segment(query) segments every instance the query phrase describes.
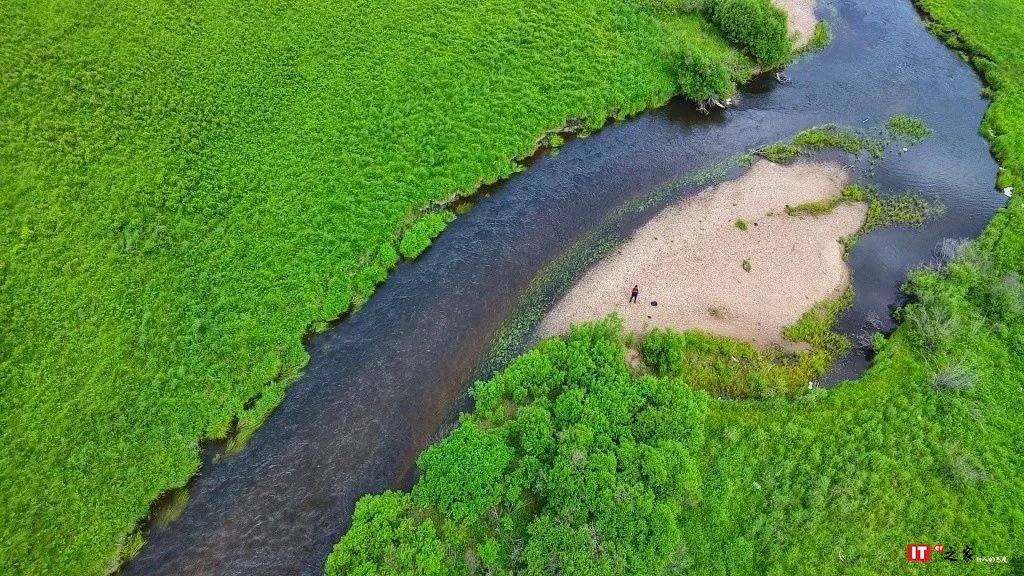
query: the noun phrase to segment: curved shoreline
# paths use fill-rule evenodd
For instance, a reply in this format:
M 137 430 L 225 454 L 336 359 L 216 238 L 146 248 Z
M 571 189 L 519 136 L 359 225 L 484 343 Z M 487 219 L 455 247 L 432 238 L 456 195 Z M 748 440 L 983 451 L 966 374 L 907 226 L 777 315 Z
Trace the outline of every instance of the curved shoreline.
M 214 565 L 225 570 L 258 559 L 268 562 L 268 566 L 291 566 L 308 549 L 283 551 L 279 543 L 295 536 L 275 529 L 262 548 L 258 545 L 271 523 L 267 501 L 303 519 L 310 533 L 339 529 L 334 521 L 325 529 L 326 517 L 342 517 L 352 509 L 344 500 L 350 483 L 365 483 L 364 490 L 380 490 L 398 479 L 379 461 L 409 453 L 414 460 L 419 431 L 432 435 L 432 407 L 448 401 L 433 365 L 470 362 L 490 316 L 501 315 L 507 297 L 521 288 L 517 270 L 509 272 L 506 256 L 513 251 L 521 256 L 512 266 L 523 268 L 524 246 L 537 244 L 529 235 L 544 235 L 552 245 L 564 242 L 560 218 L 590 218 L 589 209 L 564 210 L 563 204 L 547 205 L 548 200 L 565 202 L 563 191 L 534 188 L 531 183 L 543 178 L 545 188 L 559 187 L 579 194 L 590 205 L 604 200 L 605 190 L 588 190 L 595 180 L 590 167 L 578 164 L 577 149 L 571 146 L 556 163 L 546 157 L 533 177 L 518 177 L 503 185 L 533 198 L 522 211 L 525 218 L 511 238 L 500 222 L 486 214 L 496 203 L 513 204 L 508 192 L 483 201 L 479 210 L 467 215 L 474 223 L 457 221 L 415 271 L 401 268 L 362 312 L 336 328 L 312 338 L 310 368 L 290 392 L 283 407 L 261 431 L 245 455 L 204 470 L 184 517 L 155 538 L 140 566 L 171 571 Z M 795 74 L 795 87 L 778 90 L 774 96 L 752 93 L 745 105 L 729 112 L 734 141 L 746 147 L 765 143 L 754 140 L 749 129 L 763 121 L 757 110 L 782 108 L 788 112 L 757 133 L 768 138 L 783 138 L 793 131 L 822 121 L 821 114 L 846 122 L 862 121 L 864 115 L 853 117 L 861 98 L 815 86 L 840 86 L 829 67 L 806 60 L 799 66 L 816 74 Z M 658 112 L 594 138 L 610 141 L 640 131 L 627 142 L 638 154 L 627 154 L 617 146 L 618 156 L 605 158 L 599 171 L 619 173 L 608 165 L 622 163 L 627 173 L 598 182 L 631 190 L 636 186 L 656 184 L 670 164 L 676 170 L 694 166 L 695 158 L 724 156 L 733 148 L 717 139 L 701 141 L 699 150 L 675 142 L 679 135 L 695 141 L 706 128 L 690 125 L 684 133 L 669 132 L 666 127 L 679 120 L 678 110 Z M 466 302 L 458 306 L 457 314 L 467 314 L 488 291 L 483 317 L 460 327 L 458 319 L 437 319 L 438 311 L 448 310 L 453 296 Z M 363 437 L 379 437 L 380 447 L 367 457 L 348 449 L 349 438 L 341 438 L 354 427 Z M 218 529 L 242 522 L 252 526 L 244 543 Z M 807 91 L 832 107 L 804 110 L 804 96 L 792 97 L 787 94 Z M 473 269 L 484 253 L 489 278 L 460 275 L 462 269 Z M 311 513 L 304 504 L 309 498 L 325 496 L 329 486 L 332 500 Z M 435 316 L 427 332 L 419 332 L 419 304 Z M 318 443 L 314 467 L 292 467 L 309 456 L 306 443 Z M 424 362 L 411 381 L 405 372 L 421 348 Z M 416 289 L 414 279 L 442 260 L 442 268 Z M 370 408 L 381 409 L 369 427 L 362 426 L 361 413 Z M 915 101 L 914 110 L 930 111 L 943 102 Z M 400 315 L 393 308 L 408 302 L 415 292 L 419 302 Z M 315 472 L 329 469 L 350 471 L 328 480 Z M 470 226 L 485 224 L 483 239 L 466 233 Z M 873 100 L 870 113 L 888 111 L 891 105 Z M 355 361 L 350 371 L 333 368 L 351 355 Z M 959 134 L 964 123 L 962 116 L 946 128 Z M 404 386 L 416 392 L 413 402 L 395 388 Z M 311 535 L 302 534 L 303 546 L 325 546 L 321 541 L 310 544 Z M 380 372 L 377 357 L 387 357 L 388 373 Z M 969 83 L 966 92 L 953 92 L 958 100 L 976 91 Z M 646 161 L 633 164 L 619 156 L 640 156 Z M 457 351 L 458 357 L 440 358 L 449 346 Z M 931 82 L 919 74 L 910 76 L 927 87 Z M 313 488 L 302 501 L 288 493 L 300 493 Z M 319 422 L 324 411 L 332 413 L 326 425 Z M 977 125 L 965 128 L 970 143 Z M 316 571 L 315 558 L 301 570 Z M 259 497 L 265 500 L 257 513 L 252 508 Z M 843 46 L 832 52 L 843 63 Z M 471 333 L 469 341 L 451 325 Z M 526 225 L 531 219 L 542 220 L 543 226 Z M 972 108 L 966 123 L 981 113 Z M 329 427 L 329 439 L 316 437 Z M 598 154 L 607 154 L 607 146 L 597 146 Z M 491 247 L 508 241 L 504 250 Z M 646 146 L 652 140 L 660 142 L 656 148 Z M 301 445 L 291 441 L 302 435 Z M 872 70 L 861 71 L 870 79 Z M 445 380 L 456 388 L 461 383 Z M 214 550 L 222 555 L 211 560 Z
M 643 332 L 652 327 L 670 327 L 680 330 L 695 329 L 748 341 L 762 348 L 776 346 L 795 351 L 805 346 L 784 339 L 782 332 L 816 303 L 840 297 L 850 284 L 850 270 L 837 239 L 855 233 L 865 222 L 867 207 L 862 203 L 841 205 L 828 214 L 816 217 L 786 215 L 785 207 L 837 197 L 850 177 L 839 163 L 799 163 L 783 167 L 761 159 L 739 178 L 709 188 L 664 210 L 643 226 L 612 255 L 592 268 L 556 305 L 540 326 L 542 336 L 565 332 L 570 324 L 600 319 L 613 310 L 619 314 L 630 331 Z M 630 305 L 627 300 L 632 284 L 640 285 L 639 303 Z

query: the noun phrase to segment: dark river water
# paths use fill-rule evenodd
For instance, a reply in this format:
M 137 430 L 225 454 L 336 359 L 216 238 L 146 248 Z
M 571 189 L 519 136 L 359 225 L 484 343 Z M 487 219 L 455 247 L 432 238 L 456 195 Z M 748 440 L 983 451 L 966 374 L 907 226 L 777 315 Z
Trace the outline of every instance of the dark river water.
M 565 253 L 607 224 L 616 209 L 670 187 L 672 193 L 630 217 L 613 219 L 613 235 L 625 236 L 666 202 L 697 190 L 684 176 L 747 149 L 787 138 L 802 129 L 829 121 L 862 128 L 881 125 L 895 112 L 922 116 L 936 134 L 906 153 L 891 149 L 871 177 L 884 195 L 912 190 L 942 199 L 947 211 L 922 229 L 896 228 L 875 231 L 861 239 L 850 255 L 857 300 L 840 321 L 841 330 L 854 335 L 873 319 L 886 324 L 907 269 L 929 259 L 934 244 L 942 238 L 976 236 L 1005 198 L 993 189 L 997 169 L 977 128 L 986 106 L 973 71 L 927 32 L 907 0 L 842 0 L 819 8 L 819 16 L 831 22 L 834 38 L 831 46 L 788 67 L 791 82 L 781 86 L 768 77 L 751 83 L 736 108 L 704 117 L 680 101 L 609 127 L 587 138 L 570 140 L 557 156 L 543 155 L 462 214 L 416 263 L 401 265 L 360 311 L 310 340 L 311 360 L 302 378 L 289 389 L 285 400 L 242 451 L 204 464 L 181 518 L 149 533 L 147 546 L 123 569 L 124 574 L 266 575 L 321 574 L 326 554 L 348 527 L 356 500 L 363 494 L 408 485 L 416 457 L 465 398 L 463 393 L 496 336 L 535 278 Z M 835 367 L 831 380 L 856 374 L 868 361 L 856 352 Z M 543 308 L 566 287 L 562 282 L 539 303 Z

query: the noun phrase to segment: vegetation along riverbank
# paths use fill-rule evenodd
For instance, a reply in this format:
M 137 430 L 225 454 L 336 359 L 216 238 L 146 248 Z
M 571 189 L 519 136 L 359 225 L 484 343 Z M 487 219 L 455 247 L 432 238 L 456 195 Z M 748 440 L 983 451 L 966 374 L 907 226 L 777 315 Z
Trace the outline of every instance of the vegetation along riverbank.
M 949 240 L 938 246 L 931 264 L 912 273 L 905 287 L 910 300 L 898 313 L 901 324 L 891 336 L 876 335 L 874 364 L 862 377 L 831 390 L 814 390 L 795 398 L 717 401 L 696 391 L 691 359 L 702 353 L 690 339 L 668 330 L 655 330 L 638 342 L 611 319 L 572 330 L 566 339 L 544 341 L 493 379 L 474 386 L 477 407 L 448 438 L 425 452 L 419 464 L 425 473 L 411 492 L 368 496 L 358 504 L 354 525 L 328 560 L 327 574 L 372 573 L 381 566 L 407 573 L 770 574 L 1019 573 L 1024 557 L 1024 464 L 1020 457 L 1024 407 L 1024 283 L 1024 204 L 1013 196 L 975 243 Z M 1021 190 L 1024 161 L 1024 24 L 1024 6 L 1013 1 L 921 0 L 937 31 L 981 70 L 994 94 L 983 128 L 1001 165 L 1000 188 Z M 905 546 L 914 542 L 945 543 L 960 561 L 908 564 Z M 1010 564 L 964 563 L 965 546 L 977 556 L 1006 556 Z M 898 121 L 892 129 L 922 135 L 918 127 Z M 704 374 L 725 371 L 730 362 L 723 357 Z M 635 369 L 625 359 L 630 348 L 643 360 Z M 463 462 L 488 462 L 472 469 Z
M 467 3 L 445 1 L 347 2 L 328 6 L 261 1 L 178 6 L 162 2 L 43 3 L 14 0 L 0 6 L 0 233 L 0 317 L 4 326 L 0 349 L 0 572 L 22 574 L 104 574 L 141 545 L 139 534 L 127 537 L 159 494 L 184 484 L 199 468 L 199 439 L 251 433 L 278 403 L 307 360 L 301 337 L 363 302 L 401 256 L 416 257 L 451 217 L 438 206 L 516 171 L 545 135 L 575 120 L 587 131 L 663 102 L 680 91 L 696 100 L 725 99 L 754 67 L 772 67 L 788 57 L 791 47 L 783 13 L 764 0 L 693 3 L 689 11 L 665 10 L 662 2 L 617 0 L 558 1 L 527 5 L 501 0 Z

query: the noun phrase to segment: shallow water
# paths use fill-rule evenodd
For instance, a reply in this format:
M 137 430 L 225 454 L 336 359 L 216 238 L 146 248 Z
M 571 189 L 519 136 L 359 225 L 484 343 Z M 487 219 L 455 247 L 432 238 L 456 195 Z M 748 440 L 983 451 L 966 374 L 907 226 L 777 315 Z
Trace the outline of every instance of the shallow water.
M 123 574 L 320 574 L 326 554 L 349 525 L 355 501 L 363 494 L 408 484 L 415 459 L 457 405 L 493 339 L 537 274 L 593 230 L 605 226 L 617 206 L 646 197 L 684 175 L 751 147 L 784 139 L 802 129 L 829 121 L 864 127 L 882 125 L 890 114 L 907 113 L 923 117 L 936 134 L 904 155 L 891 151 L 877 167 L 874 179 L 883 194 L 913 190 L 942 198 L 947 212 L 921 230 L 898 228 L 879 230 L 865 236 L 850 254 L 857 300 L 840 321 L 840 329 L 855 334 L 873 316 L 886 322 L 907 268 L 925 261 L 940 238 L 975 236 L 1006 198 L 994 191 L 996 167 L 976 129 L 986 106 L 979 82 L 969 68 L 925 31 L 909 1 L 845 0 L 818 10 L 833 26 L 834 43 L 824 51 L 801 60 L 786 70 L 793 82 L 780 86 L 767 77 L 752 83 L 737 108 L 703 117 L 681 101 L 567 143 L 557 156 L 545 155 L 461 215 L 417 262 L 400 266 L 360 312 L 310 340 L 311 364 L 278 409 L 243 450 L 215 464 L 207 459 L 181 518 L 149 533 L 148 543 Z M 621 237 L 656 212 L 657 206 L 614 222 L 613 232 Z M 831 380 L 858 373 L 868 361 L 855 353 L 834 369 Z M 699 188 L 680 185 L 663 202 Z

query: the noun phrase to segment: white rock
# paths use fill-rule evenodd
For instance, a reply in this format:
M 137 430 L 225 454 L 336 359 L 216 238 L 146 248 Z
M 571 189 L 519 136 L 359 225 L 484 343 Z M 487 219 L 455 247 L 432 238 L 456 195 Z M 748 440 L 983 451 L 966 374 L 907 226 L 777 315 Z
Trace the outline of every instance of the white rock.
M 1013 187 L 1006 187 L 1008 188 L 1004 188 L 1003 193 L 1008 197 L 1012 197 L 1014 189 Z

